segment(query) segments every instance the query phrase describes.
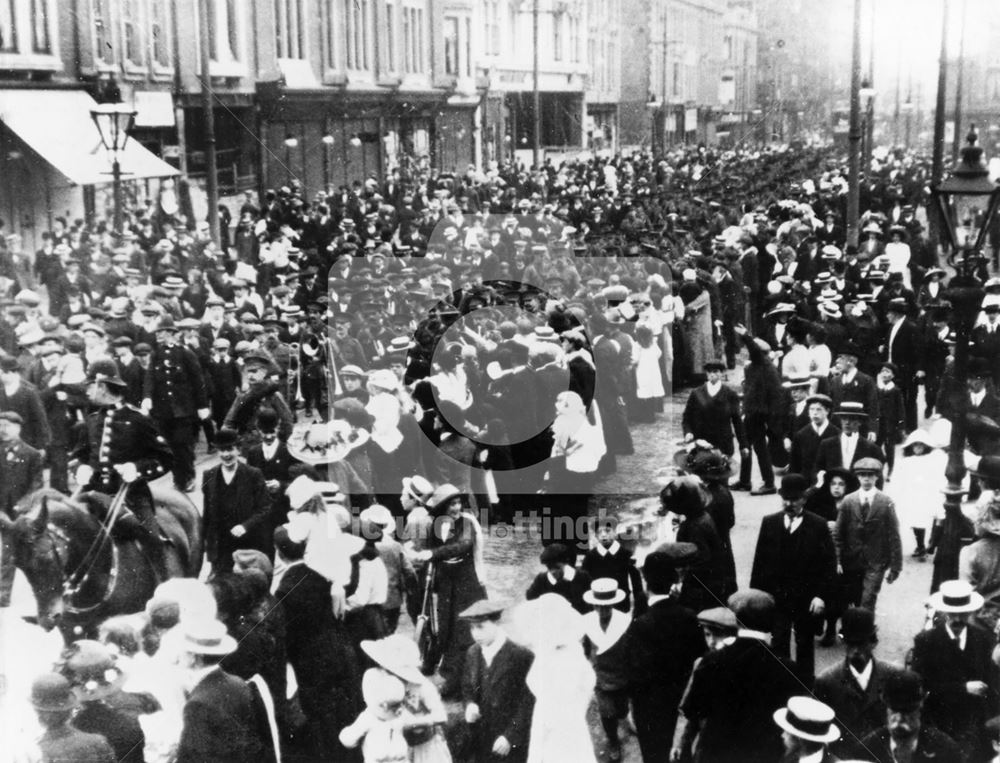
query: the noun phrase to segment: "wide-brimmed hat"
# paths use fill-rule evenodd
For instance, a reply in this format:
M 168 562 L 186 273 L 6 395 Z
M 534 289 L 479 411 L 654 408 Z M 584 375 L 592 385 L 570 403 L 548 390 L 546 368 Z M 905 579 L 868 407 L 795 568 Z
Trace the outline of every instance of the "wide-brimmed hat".
M 435 489 L 433 493 L 427 501 L 427 506 L 432 514 L 436 514 L 444 511 L 448 504 L 454 499 L 462 496 L 462 491 L 457 487 L 449 483 L 445 483 Z
M 797 311 L 795 305 L 790 303 L 778 303 L 766 313 L 768 317 L 781 314 L 793 314 Z
M 688 471 L 704 479 L 718 479 L 727 478 L 734 473 L 730 459 L 720 451 L 716 449 L 710 450 L 697 450 L 689 455 L 686 466 Z
M 91 701 L 105 698 L 119 691 L 125 680 L 124 672 L 117 667 L 115 656 L 106 645 L 96 640 L 82 639 L 70 645 L 70 653 L 66 656 L 64 664 L 64 673 L 71 683 L 73 690 L 82 701 Z
M 696 475 L 682 475 L 673 479 L 664 486 L 659 495 L 662 508 L 675 514 L 686 516 L 702 511 L 709 505 L 710 498 L 701 481 Z
M 828 744 L 840 738 L 840 732 L 835 723 L 835 712 L 831 707 L 811 697 L 803 696 L 795 696 L 788 699 L 786 706 L 775 711 L 773 717 L 776 724 L 787 733 L 802 739 L 823 744 Z
M 375 663 L 408 683 L 422 683 L 424 678 L 419 668 L 421 660 L 418 644 L 411 639 L 399 634 L 394 634 L 378 640 L 361 640 L 360 647 Z
M 619 588 L 618 583 L 614 578 L 599 578 L 592 581 L 589 590 L 583 593 L 582 597 L 585 602 L 593 606 L 611 606 L 619 603 L 625 600 L 626 594 L 623 590 Z
M 904 456 L 911 455 L 912 449 L 914 445 L 921 444 L 925 445 L 928 450 L 934 449 L 936 445 L 927 431 L 920 429 L 916 429 L 909 434 L 904 441 L 901 447 Z
M 181 634 L 180 646 L 184 651 L 195 654 L 223 656 L 234 652 L 238 645 L 235 639 L 228 634 L 225 625 L 218 620 L 203 618 L 186 619 L 180 622 Z
M 344 419 L 333 419 L 328 422 L 316 422 L 303 426 L 295 426 L 287 444 L 290 454 L 297 459 L 307 464 L 316 465 L 333 463 L 343 460 L 354 448 L 359 447 L 368 441 L 369 435 L 365 430 L 357 429 Z
M 949 580 L 941 583 L 939 590 L 930 596 L 928 601 L 935 611 L 946 613 L 967 613 L 976 612 L 984 606 L 984 597 L 973 589 L 972 585 L 966 581 L 958 580 Z

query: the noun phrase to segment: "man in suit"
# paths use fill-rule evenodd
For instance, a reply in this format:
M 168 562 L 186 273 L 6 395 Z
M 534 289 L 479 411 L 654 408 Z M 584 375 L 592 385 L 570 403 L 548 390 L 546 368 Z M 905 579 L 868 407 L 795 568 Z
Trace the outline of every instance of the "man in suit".
M 15 519 L 14 507 L 26 494 L 42 488 L 44 459 L 41 452 L 20 440 L 22 418 L 16 411 L 1 411 L 0 416 L 0 511 L 6 514 L 11 520 Z M 10 533 L 4 532 L 0 537 L 0 609 L 9 607 L 15 569 L 13 558 L 13 545 L 8 541 Z
M 830 396 L 836 409 L 841 408 L 844 402 L 860 403 L 872 422 L 878 422 L 878 395 L 876 382 L 872 377 L 858 370 L 858 361 L 862 354 L 860 349 L 853 343 L 845 342 L 837 351 L 834 370 L 831 374 L 830 387 Z M 874 425 L 868 429 L 868 438 L 874 441 L 875 437 Z
M 804 510 L 805 493 L 810 484 L 802 475 L 788 474 L 783 477 L 779 492 L 783 503 L 783 511 L 764 516 L 758 537 L 750 582 L 751 587 L 770 593 L 776 600 L 776 622 L 773 634 L 774 652 L 783 657 L 789 657 L 791 634 L 794 629 L 796 646 L 796 662 L 800 677 L 807 685 L 811 684 L 814 674 L 814 638 L 818 620 L 824 613 L 836 572 L 835 549 L 826 522 L 820 517 Z
M 688 729 L 696 728 L 700 759 L 717 763 L 766 763 L 779 759 L 782 749 L 781 735 L 772 722 L 772 714 L 784 705 L 790 697 L 802 691 L 789 661 L 774 654 L 769 644 L 776 617 L 775 600 L 771 595 L 760 590 L 748 589 L 731 595 L 726 603 L 734 614 L 739 628 L 735 639 L 731 644 L 705 655 L 696 665 L 680 709 L 688 723 Z M 671 757 L 680 760 L 689 759 L 691 742 L 695 734 L 680 739 Z
M 284 614 L 287 658 L 295 673 L 299 704 L 306 718 L 307 740 L 304 746 L 311 759 L 322 760 L 351 759 L 338 737 L 339 730 L 353 722 L 356 716 L 357 688 L 360 683 L 355 649 L 334 617 L 329 581 L 304 563 L 305 544 L 290 541 L 286 527 L 281 526 L 275 532 L 273 538 L 278 560 L 283 563 L 283 570 L 275 581 L 275 599 Z
M 664 543 L 646 557 L 642 571 L 648 594 L 648 610 L 632 622 L 625 636 L 628 657 L 629 688 L 637 737 L 644 763 L 665 763 L 669 760 L 679 705 L 694 663 L 707 649 L 695 614 L 679 604 L 673 590 L 679 579 L 679 569 L 694 560 L 698 553 L 698 547 L 690 543 Z
M 692 442 L 697 439 L 705 440 L 730 458 L 734 453 L 733 440 L 735 435 L 742 451 L 748 446 L 740 412 L 740 402 L 738 394 L 721 380 L 726 367 L 719 361 L 711 360 L 705 362 L 704 367 L 708 381 L 690 393 L 686 402 L 681 422 L 686 442 Z
M 209 418 L 210 410 L 200 362 L 194 352 L 178 344 L 178 330 L 170 316 L 160 320 L 155 333 L 156 347 L 144 381 L 142 409 L 147 415 L 151 415 L 169 443 L 174 456 L 173 473 L 175 488 L 190 493 L 194 488 L 194 447 L 197 436 L 197 421 Z
M 248 452 L 246 458 L 247 465 L 260 470 L 263 475 L 267 489 L 272 501 L 272 513 L 275 527 L 284 523 L 287 515 L 288 501 L 285 492 L 292 479 L 290 472 L 292 466 L 300 462 L 289 453 L 286 443 L 280 441 L 278 434 L 279 418 L 276 412 L 269 408 L 261 410 L 257 417 L 257 428 L 261 437 L 261 442 L 253 446 Z
M 904 670 L 886 678 L 884 695 L 887 708 L 885 725 L 860 740 L 850 757 L 876 761 L 880 763 L 896 763 L 904 760 L 913 763 L 962 763 L 965 759 L 962 749 L 947 735 L 925 721 L 923 716 L 924 692 L 920 675 L 911 670 Z
M 908 305 L 904 298 L 895 298 L 890 300 L 887 306 L 888 330 L 883 346 L 883 358 L 897 367 L 896 381 L 902 392 L 906 431 L 910 432 L 917 428 L 917 389 L 919 381 L 925 378 L 923 336 L 916 323 L 907 317 Z
M 989 632 L 969 620 L 984 605 L 984 599 L 967 581 L 944 581 L 929 602 L 932 608 L 944 616 L 932 629 L 920 632 L 914 639 L 912 668 L 921 675 L 928 694 L 924 706 L 924 720 L 949 735 L 967 752 L 970 760 L 981 760 L 992 754 L 983 726 L 986 720 L 994 714 L 998 699 L 997 667 L 990 658 L 996 641 Z
M 828 668 L 817 676 L 813 691 L 817 699 L 833 708 L 842 737 L 831 746 L 831 752 L 843 758 L 848 757 L 858 741 L 884 725 L 887 708 L 884 695 L 886 683 L 894 676 L 901 672 L 902 668 L 874 658 L 873 651 L 878 640 L 874 614 L 871 610 L 850 606 L 842 615 L 840 635 L 845 647 L 844 660 Z
M 806 413 L 808 417 L 808 423 L 795 431 L 791 439 L 789 471 L 804 475 L 811 483 L 816 479 L 815 467 L 820 444 L 824 439 L 840 436 L 841 430 L 829 422 L 829 416 L 832 411 L 832 400 L 825 394 L 816 394 L 806 398 Z
M 967 373 L 966 392 L 957 394 L 967 394 L 966 414 L 983 418 L 1000 424 L 1000 396 L 995 392 L 990 390 L 987 386 L 992 370 L 982 358 L 974 357 L 969 360 Z M 970 449 L 980 455 L 992 455 L 997 445 L 996 439 L 991 431 L 992 427 L 973 427 L 969 426 L 968 443 Z M 981 495 L 982 485 L 978 477 L 972 475 L 967 500 L 974 501 Z M 944 414 L 947 418 L 954 418 L 955 412 Z
M 862 435 L 861 430 L 868 417 L 861 403 L 853 402 L 844 402 L 836 411 L 835 415 L 840 424 L 841 430 L 838 435 L 825 438 L 819 442 L 813 471 L 817 476 L 831 468 L 839 467 L 850 469 L 854 463 L 862 458 L 874 458 L 881 461 L 885 458 L 879 446 Z
M 471 728 L 473 739 L 472 762 L 477 763 L 522 762 L 526 760 L 534 698 L 525 683 L 534 657 L 529 650 L 510 641 L 499 623 L 504 608 L 494 602 L 480 600 L 459 614 L 469 622 L 474 644 L 468 648 L 462 679 L 462 699 L 465 706 L 465 721 Z
M 882 473 L 882 463 L 876 459 L 867 457 L 855 461 L 852 469 L 860 484 L 859 489 L 846 496 L 838 511 L 835 535 L 839 561 L 843 569 L 848 599 L 850 603 L 875 611 L 877 599 L 883 580 L 891 584 L 898 578 L 903 564 L 898 520 L 892 499 L 876 487 L 876 481 Z
M 137 406 L 141 405 L 145 372 L 133 352 L 133 340 L 127 336 L 119 336 L 114 339 L 112 344 L 120 375 L 127 385 L 125 400 L 128 405 Z
M 202 482 L 204 501 L 203 521 L 206 555 L 214 571 L 229 571 L 233 566 L 232 551 L 247 548 L 263 551 L 273 562 L 273 550 L 271 532 L 270 500 L 261 471 L 238 461 L 237 433 L 229 428 L 217 432 L 216 443 L 220 458 L 220 464 L 204 472 Z
M 44 451 L 49 447 L 51 435 L 44 407 L 37 390 L 25 381 L 21 374 L 20 365 L 17 358 L 10 356 L 0 357 L 0 410 L 16 411 L 22 417 L 22 435 L 25 442 L 40 451 Z
M 262 698 L 248 683 L 224 671 L 219 664 L 223 658 L 237 649 L 237 642 L 226 633 L 225 625 L 215 620 L 192 620 L 182 624 L 182 643 L 190 678 L 189 689 L 183 711 L 183 724 L 176 756 L 177 763 L 207 763 L 211 761 L 257 761 L 269 763 L 276 758 Z

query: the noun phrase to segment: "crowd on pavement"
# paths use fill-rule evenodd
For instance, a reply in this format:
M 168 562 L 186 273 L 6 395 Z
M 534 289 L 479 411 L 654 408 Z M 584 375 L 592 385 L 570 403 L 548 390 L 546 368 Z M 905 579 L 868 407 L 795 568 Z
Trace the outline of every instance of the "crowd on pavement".
M 298 182 L 247 197 L 214 243 L 208 223 L 184 218 L 168 191 L 144 209 L 129 210 L 122 232 L 102 220 L 56 220 L 37 253 L 24 253 L 15 234 L 0 242 L 0 618 L 9 607 L 16 569 L 23 571 L 38 599 L 38 623 L 67 634 L 63 656 L 30 687 L 37 726 L 11 746 L 17 760 L 173 761 L 290 760 L 579 762 L 622 759 L 622 732 L 635 733 L 643 761 L 991 761 L 1000 756 L 1000 280 L 982 263 L 983 295 L 963 379 L 955 373 L 956 320 L 947 285 L 954 276 L 925 230 L 928 162 L 898 149 L 874 165 L 862 190 L 861 243 L 847 244 L 845 161 L 833 149 L 814 147 L 720 150 L 689 146 L 657 157 L 640 154 L 407 177 L 397 171 L 307 198 Z M 658 493 L 666 537 L 639 560 L 635 527 L 597 506 L 598 484 L 643 446 L 632 437 L 639 422 L 665 426 L 665 399 L 687 387 L 674 477 Z M 904 567 L 932 560 L 925 624 L 903 666 L 877 658 L 879 598 Z M 484 535 L 512 523 L 538 524 L 540 571 L 520 602 L 488 600 L 483 560 Z M 743 493 L 773 497 L 776 510 L 762 519 L 747 588 L 739 588 L 730 536 Z M 953 422 L 968 429 L 966 503 L 959 517 L 939 507 Z M 816 675 L 815 641 L 843 645 L 843 660 Z M 200 440 L 219 462 L 199 474 L 194 459 Z M 1000 252 L 1000 221 L 987 221 L 991 255 Z M 150 580 L 124 605 L 123 585 Z M 600 739 L 587 726 L 592 702 L 600 719 Z M 197 492 L 204 506 L 197 515 L 185 495 Z M 149 487 L 169 473 L 173 490 Z

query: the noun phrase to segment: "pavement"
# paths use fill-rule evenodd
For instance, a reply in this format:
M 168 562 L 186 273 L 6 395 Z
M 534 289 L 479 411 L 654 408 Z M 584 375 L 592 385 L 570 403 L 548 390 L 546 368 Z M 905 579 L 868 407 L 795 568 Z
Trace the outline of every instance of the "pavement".
M 637 453 L 619 459 L 618 471 L 598 484 L 594 510 L 602 506 L 622 517 L 655 528 L 662 523 L 656 515 L 658 489 L 675 474 L 672 457 L 681 434 L 680 420 L 688 391 L 676 391 L 665 400 L 664 410 L 653 423 L 635 424 L 632 431 Z M 23 575 L 17 574 L 12 608 L 0 617 L 0 738 L 13 739 L 34 729 L 34 720 L 25 700 L 32 678 L 50 668 L 61 646 L 57 633 L 46 633 L 22 620 L 22 615 L 34 615 L 34 601 Z M 876 614 L 880 638 L 876 653 L 881 659 L 902 663 L 924 619 L 923 605 L 930 589 L 932 563 L 910 559 L 914 541 L 911 535 L 903 534 L 904 566 L 899 580 L 883 587 Z M 500 527 L 487 532 L 485 545 L 486 583 L 490 598 L 511 602 L 519 602 L 532 579 L 542 569 L 537 557 L 541 546 L 536 538 Z M 736 493 L 736 524 L 731 535 L 740 588 L 748 586 L 757 534 L 762 516 L 781 509 L 779 497 Z M 599 760 L 607 760 L 604 737 L 593 705 L 587 715 Z M 816 646 L 817 672 L 842 659 L 842 649 Z M 622 761 L 641 761 L 634 736 L 625 735 Z M 200 450 L 197 463 L 199 473 L 218 461 Z M 645 537 L 638 552 L 640 556 L 657 542 L 656 537 Z M 516 617 L 507 619 L 514 638 L 518 638 Z M 732 385 L 740 382 L 739 368 L 727 379 Z M 189 495 L 201 509 L 201 491 Z M 452 703 L 451 716 L 457 717 L 461 709 Z M 409 632 L 412 626 L 404 621 L 400 631 Z M 928 496 L 928 500 L 939 500 L 941 496 Z

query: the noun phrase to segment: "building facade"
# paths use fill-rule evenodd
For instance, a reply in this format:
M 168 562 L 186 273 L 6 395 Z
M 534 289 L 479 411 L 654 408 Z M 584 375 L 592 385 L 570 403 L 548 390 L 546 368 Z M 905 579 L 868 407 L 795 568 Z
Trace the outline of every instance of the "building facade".
M 719 88 L 719 105 L 721 109 L 717 133 L 720 143 L 724 145 L 735 145 L 746 141 L 752 132 L 755 112 L 757 108 L 757 50 L 758 38 L 757 19 L 752 0 L 729 0 L 723 20 L 722 67 Z
M 727 5 L 721 0 L 624 0 L 623 19 L 645 19 L 645 24 L 630 26 L 624 42 L 623 59 L 639 64 L 623 67 L 622 97 L 620 120 L 623 144 L 652 147 L 655 151 L 677 143 L 716 143 L 721 111 L 720 94 L 724 62 L 723 47 Z

